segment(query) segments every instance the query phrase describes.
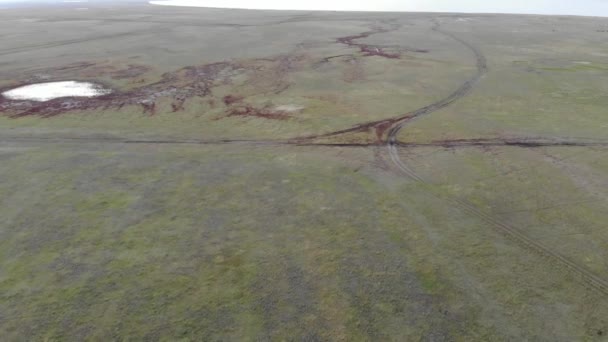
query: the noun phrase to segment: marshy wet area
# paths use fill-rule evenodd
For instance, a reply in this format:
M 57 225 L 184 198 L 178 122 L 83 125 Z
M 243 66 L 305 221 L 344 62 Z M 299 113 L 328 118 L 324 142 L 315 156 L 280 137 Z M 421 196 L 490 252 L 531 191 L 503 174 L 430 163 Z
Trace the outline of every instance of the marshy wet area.
M 398 20 L 385 14 L 374 14 L 368 17 L 340 14 L 344 27 L 331 27 L 324 24 L 333 18 L 321 13 L 309 17 L 294 13 L 282 18 L 267 16 L 251 16 L 248 11 L 231 11 L 226 19 L 200 22 L 183 13 L 184 20 L 170 21 L 110 13 L 93 18 L 83 13 L 68 13 L 60 20 L 47 13 L 41 17 L 24 16 L 32 30 L 38 26 L 63 24 L 82 29 L 82 38 L 66 31 L 66 39 L 53 42 L 33 40 L 30 44 L 15 44 L 0 50 L 0 68 L 3 60 L 13 59 L 37 50 L 48 52 L 44 59 L 36 61 L 37 68 L 28 68 L 25 61 L 15 64 L 24 72 L 8 72 L 0 91 L 9 94 L 14 88 L 37 83 L 71 80 L 101 84 L 112 92 L 97 93 L 95 97 L 62 96 L 46 97 L 43 103 L 32 98 L 4 96 L 0 100 L 0 114 L 13 118 L 32 116 L 47 118 L 70 112 L 115 111 L 126 109 L 151 115 L 185 111 L 214 111 L 214 119 L 254 117 L 269 120 L 287 120 L 297 116 L 303 111 L 280 107 L 293 103 L 298 107 L 312 108 L 320 102 L 325 106 L 320 111 L 332 113 L 338 108 L 346 115 L 357 103 L 340 104 L 343 100 L 333 98 L 331 87 L 369 81 L 362 68 L 369 64 L 380 71 L 384 64 L 410 60 L 412 56 L 427 54 L 431 47 L 428 43 L 416 48 L 373 42 L 374 36 L 400 31 L 403 25 Z M 300 32 L 303 40 L 294 44 L 289 35 L 278 37 L 269 45 L 265 31 L 288 27 L 291 32 Z M 80 45 L 84 50 L 64 58 L 67 63 L 57 63 L 60 50 L 65 46 Z M 112 43 L 101 53 L 96 53 L 96 49 L 85 49 L 89 45 L 102 46 L 107 39 L 125 48 L 118 52 Z M 149 44 L 150 40 L 140 38 L 169 35 L 162 48 Z M 309 91 L 325 78 L 338 80 L 339 84 L 331 82 L 315 91 Z M 87 29 L 80 27 L 89 22 L 113 24 L 112 28 L 97 26 Z M 366 100 L 354 89 L 347 96 L 358 102 Z M 159 14 L 165 10 L 151 6 L 147 11 Z M 219 38 L 199 32 L 203 26 Z M 132 27 L 127 31 L 114 29 L 128 24 Z M 229 13 L 221 10 L 208 10 L 223 16 Z M 206 47 L 197 59 L 198 47 Z M 304 73 L 315 73 L 315 81 Z M 259 99 L 272 96 L 271 103 Z M 290 92 L 285 100 L 276 98 Z M 330 57 L 335 55 L 347 56 L 341 59 Z M 428 23 L 421 23 L 421 33 Z M 373 99 L 366 106 L 374 108 Z M 44 61 L 53 66 L 44 68 Z M 252 37 L 244 39 L 243 32 Z

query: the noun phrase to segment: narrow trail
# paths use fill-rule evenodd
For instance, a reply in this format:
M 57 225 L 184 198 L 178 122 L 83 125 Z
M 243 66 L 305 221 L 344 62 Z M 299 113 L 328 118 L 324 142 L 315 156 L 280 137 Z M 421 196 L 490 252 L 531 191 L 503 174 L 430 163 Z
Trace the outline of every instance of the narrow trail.
M 602 139 L 576 138 L 564 137 L 512 137 L 508 138 L 499 138 L 457 139 L 437 140 L 423 143 L 411 142 L 395 142 L 397 146 L 405 148 L 426 147 L 461 148 L 497 147 L 504 146 L 527 148 L 556 147 L 608 147 L 608 140 Z
M 394 122 L 388 130 L 387 146 L 390 159 L 402 173 L 423 186 L 428 193 L 441 200 L 446 200 L 451 204 L 463 211 L 480 219 L 493 227 L 510 239 L 522 246 L 544 257 L 574 274 L 586 285 L 608 296 L 608 281 L 598 276 L 591 271 L 539 242 L 532 239 L 519 230 L 478 209 L 475 205 L 466 200 L 440 193 L 433 185 L 416 173 L 401 160 L 398 151 L 397 135 L 404 127 L 408 123 L 417 118 L 428 115 L 448 106 L 469 94 L 476 84 L 488 70 L 486 58 L 476 46 L 440 28 L 440 23 L 436 21 L 433 30 L 458 42 L 470 50 L 475 56 L 476 60 L 477 72 L 446 98 L 412 112 L 408 116 Z
M 82 144 L 128 144 L 135 145 L 139 144 L 164 145 L 219 145 L 278 146 L 340 148 L 357 148 L 384 147 L 385 143 L 335 143 L 303 142 L 288 140 L 223 139 L 134 139 L 115 137 L 85 136 L 54 136 L 50 137 L 20 136 L 13 135 L 7 136 L 0 135 L 0 143 L 59 144 L 73 143 Z M 419 148 L 443 148 L 447 149 L 466 148 L 499 147 L 533 148 L 550 147 L 589 147 L 608 148 L 608 140 L 575 139 L 563 138 L 536 138 L 523 137 L 508 139 L 464 139 L 433 141 L 426 143 L 396 143 L 397 147 L 410 149 Z

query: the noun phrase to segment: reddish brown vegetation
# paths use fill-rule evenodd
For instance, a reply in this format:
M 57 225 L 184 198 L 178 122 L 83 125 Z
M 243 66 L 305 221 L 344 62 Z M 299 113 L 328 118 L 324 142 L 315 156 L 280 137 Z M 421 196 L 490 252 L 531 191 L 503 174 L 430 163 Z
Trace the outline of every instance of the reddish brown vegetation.
M 183 109 L 183 104 L 187 98 L 195 96 L 203 97 L 211 95 L 213 87 L 230 82 L 230 77 L 242 69 L 239 65 L 227 62 L 221 62 L 198 66 L 191 66 L 172 72 L 163 74 L 160 81 L 123 92 L 115 91 L 111 94 L 93 98 L 80 98 L 76 97 L 62 98 L 44 102 L 2 99 L 0 103 L 0 112 L 10 113 L 11 117 L 20 117 L 34 115 L 45 117 L 50 117 L 70 111 L 104 109 L 119 109 L 126 105 L 138 105 L 142 107 L 144 113 L 154 114 L 156 110 L 156 100 L 161 97 L 173 97 L 172 108 L 174 112 Z M 126 69 L 117 71 L 114 75 L 120 77 L 137 77 L 148 68 L 131 66 Z M 88 68 L 90 64 L 81 63 L 67 66 L 64 68 Z M 94 67 L 87 70 L 91 71 L 98 68 Z M 27 84 L 21 84 L 9 88 L 21 86 Z M 9 89 L 0 89 L 1 92 Z
M 171 105 L 172 109 L 172 112 L 175 112 L 180 111 L 184 109 L 184 105 L 185 99 L 183 98 L 175 98 Z
M 366 38 L 374 34 L 389 32 L 389 30 L 381 28 L 377 28 L 372 31 L 364 32 L 360 34 L 356 35 L 349 36 L 337 38 L 337 42 L 343 44 L 353 47 L 358 47 L 361 53 L 365 56 L 378 56 L 393 59 L 397 59 L 401 57 L 399 53 L 388 53 L 384 51 L 382 47 L 376 45 L 372 45 L 359 43 L 354 42 L 354 40 Z
M 339 55 L 335 55 L 326 57 L 321 60 L 321 63 L 326 63 L 333 59 L 338 58 L 342 58 L 346 57 L 353 58 L 353 55 L 351 54 L 341 54 Z
M 243 96 L 239 95 L 225 95 L 223 99 L 224 104 L 225 104 L 228 106 L 232 105 L 232 104 L 240 102 L 243 100 Z
M 362 44 L 362 45 L 359 46 L 360 50 L 364 55 L 365 56 L 378 56 L 391 59 L 398 59 L 402 56 L 398 53 L 389 53 L 385 52 L 383 48 L 379 47 Z
M 32 115 L 50 117 L 72 111 L 118 109 L 130 105 L 141 106 L 144 113 L 154 114 L 157 109 L 156 103 L 159 98 L 172 98 L 171 108 L 173 112 L 183 110 L 185 101 L 192 97 L 205 97 L 212 96 L 212 89 L 217 86 L 229 84 L 234 76 L 240 73 L 248 72 L 248 84 L 264 93 L 268 92 L 281 93 L 290 87 L 289 73 L 300 68 L 303 62 L 307 61 L 307 55 L 285 55 L 274 58 L 262 58 L 242 62 L 246 64 L 225 61 L 197 66 L 189 66 L 176 71 L 163 74 L 158 82 L 147 84 L 142 84 L 141 76 L 150 71 L 150 67 L 131 64 L 122 69 L 104 63 L 98 64 L 88 62 L 74 63 L 62 67 L 37 71 L 48 72 L 51 76 L 44 81 L 55 81 L 83 77 L 86 81 L 106 74 L 115 79 L 136 79 L 141 85 L 129 90 L 121 91 L 116 90 L 111 94 L 93 98 L 63 98 L 42 102 L 3 99 L 0 95 L 0 112 L 15 118 Z M 371 28 L 373 30 L 356 35 L 338 38 L 337 42 L 358 48 L 364 56 L 379 56 L 393 59 L 400 58 L 399 52 L 388 52 L 386 47 L 358 43 L 354 40 L 368 37 L 373 34 L 388 32 L 393 29 L 379 28 Z M 290 117 L 287 113 L 275 111 L 268 108 L 257 109 L 247 105 L 241 105 L 243 98 L 237 95 L 228 95 L 223 98 L 224 104 L 228 106 L 240 105 L 230 110 L 227 116 L 252 116 L 283 120 Z M 355 68 L 348 76 L 354 80 L 363 77 Z M 330 56 L 322 61 L 326 62 L 333 58 L 350 56 L 348 55 Z M 216 101 L 212 98 L 208 100 L 211 107 L 215 107 Z M 13 87 L 30 84 L 31 80 Z M 139 84 L 131 81 L 131 85 Z
M 370 56 L 377 56 L 392 59 L 397 59 L 401 58 L 401 54 L 398 52 L 387 52 L 385 46 L 366 44 L 354 42 L 358 39 L 367 38 L 372 35 L 376 34 L 389 32 L 394 30 L 397 28 L 389 29 L 381 28 L 377 27 L 370 31 L 355 35 L 337 38 L 336 42 L 347 45 L 351 47 L 358 47 L 363 56 L 369 57 Z M 396 48 L 400 51 L 408 51 L 420 53 L 427 53 L 430 51 L 424 49 Z M 331 58 L 342 56 L 342 55 L 329 57 Z M 324 60 L 329 62 L 329 59 Z
M 227 116 L 229 117 L 233 116 L 256 117 L 267 119 L 278 120 L 286 120 L 292 117 L 285 112 L 281 111 L 273 110 L 269 108 L 256 108 L 249 105 L 241 106 L 229 109 Z
M 155 114 L 156 105 L 155 102 L 146 101 L 140 103 L 143 108 L 144 113 L 147 113 L 151 115 Z

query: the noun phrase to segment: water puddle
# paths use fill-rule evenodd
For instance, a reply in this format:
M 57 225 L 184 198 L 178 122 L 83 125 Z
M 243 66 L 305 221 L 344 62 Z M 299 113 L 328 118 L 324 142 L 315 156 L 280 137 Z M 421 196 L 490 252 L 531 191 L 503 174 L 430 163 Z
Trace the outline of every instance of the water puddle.
M 42 102 L 65 97 L 95 97 L 110 94 L 111 90 L 107 89 L 95 84 L 87 82 L 67 81 L 61 81 L 59 82 L 50 82 L 27 85 L 3 92 L 2 95 L 7 98 L 13 100 L 25 100 Z

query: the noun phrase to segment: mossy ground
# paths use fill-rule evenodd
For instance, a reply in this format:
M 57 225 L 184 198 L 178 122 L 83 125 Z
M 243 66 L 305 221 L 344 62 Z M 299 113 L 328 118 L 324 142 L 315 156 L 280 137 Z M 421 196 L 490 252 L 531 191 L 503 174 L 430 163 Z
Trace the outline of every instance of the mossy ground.
M 592 306 L 598 295 L 557 270 L 480 222 L 429 196 L 424 187 L 385 174 L 397 187 L 379 183 L 376 169 L 367 165 L 373 156 L 365 149 L 263 148 L 120 146 L 67 145 L 2 151 L 7 162 L 0 168 L 3 226 L 1 243 L 3 335 L 9 339 L 133 338 L 172 339 L 288 339 L 294 336 L 327 339 L 432 338 L 464 340 L 502 336 L 535 336 L 541 339 L 562 338 L 568 334 L 593 336 L 592 327 L 604 327 L 602 308 Z M 595 251 L 573 247 L 574 256 L 598 255 Z M 568 325 L 557 324 L 548 332 L 540 326 L 553 322 L 569 321 Z M 454 164 L 475 165 L 461 157 Z M 485 204 L 496 200 L 496 196 L 484 199 Z M 504 317 L 514 310 L 521 315 Z
M 468 51 L 452 41 L 431 32 L 431 16 L 420 14 L 318 14 L 305 20 L 296 13 L 235 11 L 174 8 L 169 16 L 157 8 L 134 6 L 115 11 L 98 7 L 96 18 L 50 11 L 7 15 L 7 36 L 16 34 L 15 21 L 38 18 L 25 32 L 33 36 L 44 22 L 66 37 L 61 47 L 35 47 L 49 38 L 43 33 L 27 49 L 41 49 L 37 58 L 24 52 L 0 55 L 0 63 L 15 60 L 11 78 L 34 74 L 33 62 L 56 66 L 115 54 L 115 60 L 98 63 L 123 68 L 130 57 L 154 68 L 145 74 L 147 83 L 181 67 L 231 58 L 247 61 L 269 56 L 308 54 L 302 65 L 286 74 L 291 87 L 279 94 L 255 92 L 256 85 L 268 86 L 268 79 L 257 75 L 234 79 L 233 85 L 214 87 L 217 108 L 205 98 L 188 98 L 182 111 L 172 112 L 170 99 L 160 99 L 155 114 L 143 113 L 141 106 L 67 113 L 50 118 L 0 116 L 0 330 L 1 340 L 140 340 L 189 341 L 207 340 L 502 341 L 536 340 L 543 341 L 602 340 L 608 330 L 606 297 L 554 261 L 524 247 L 482 219 L 458 208 L 450 199 L 462 199 L 606 279 L 608 168 L 605 148 L 573 147 L 399 147 L 400 159 L 427 181 L 418 183 L 397 172 L 382 146 L 359 147 L 183 143 L 189 139 L 274 139 L 330 132 L 362 122 L 390 118 L 445 97 L 475 70 Z M 464 22 L 448 15 L 438 18 L 445 29 L 477 45 L 488 57 L 490 71 L 468 97 L 445 109 L 409 122 L 398 138 L 408 142 L 511 136 L 603 138 L 603 63 L 583 57 L 606 53 L 596 30 L 602 19 L 481 15 Z M 335 38 L 367 31 L 371 23 L 401 22 L 401 29 L 361 40 L 369 44 L 398 44 L 429 49 L 429 54 L 407 54 L 400 60 L 358 56 L 358 65 L 347 59 L 320 67 L 313 62 L 328 55 L 357 52 L 335 43 Z M 250 104 L 306 106 L 289 120 L 226 116 L 223 95 L 242 95 Z M 105 24 L 87 31 L 97 40 L 82 43 L 81 50 L 63 58 L 75 26 L 98 21 Z M 114 37 L 116 44 L 100 50 L 86 48 L 120 32 L 121 24 L 126 31 L 161 32 L 154 42 L 131 35 Z M 165 140 L 169 143 L 127 143 L 139 138 Z M 126 80 L 108 79 L 118 87 L 134 87 Z M 528 30 L 520 34 L 504 31 L 513 27 Z M 20 47 L 15 37 L 6 49 Z M 167 41 L 166 50 L 158 49 L 158 41 Z M 286 32 L 307 34 L 295 39 Z M 202 49 L 223 44 L 224 49 Z M 202 13 L 211 22 L 200 23 Z

